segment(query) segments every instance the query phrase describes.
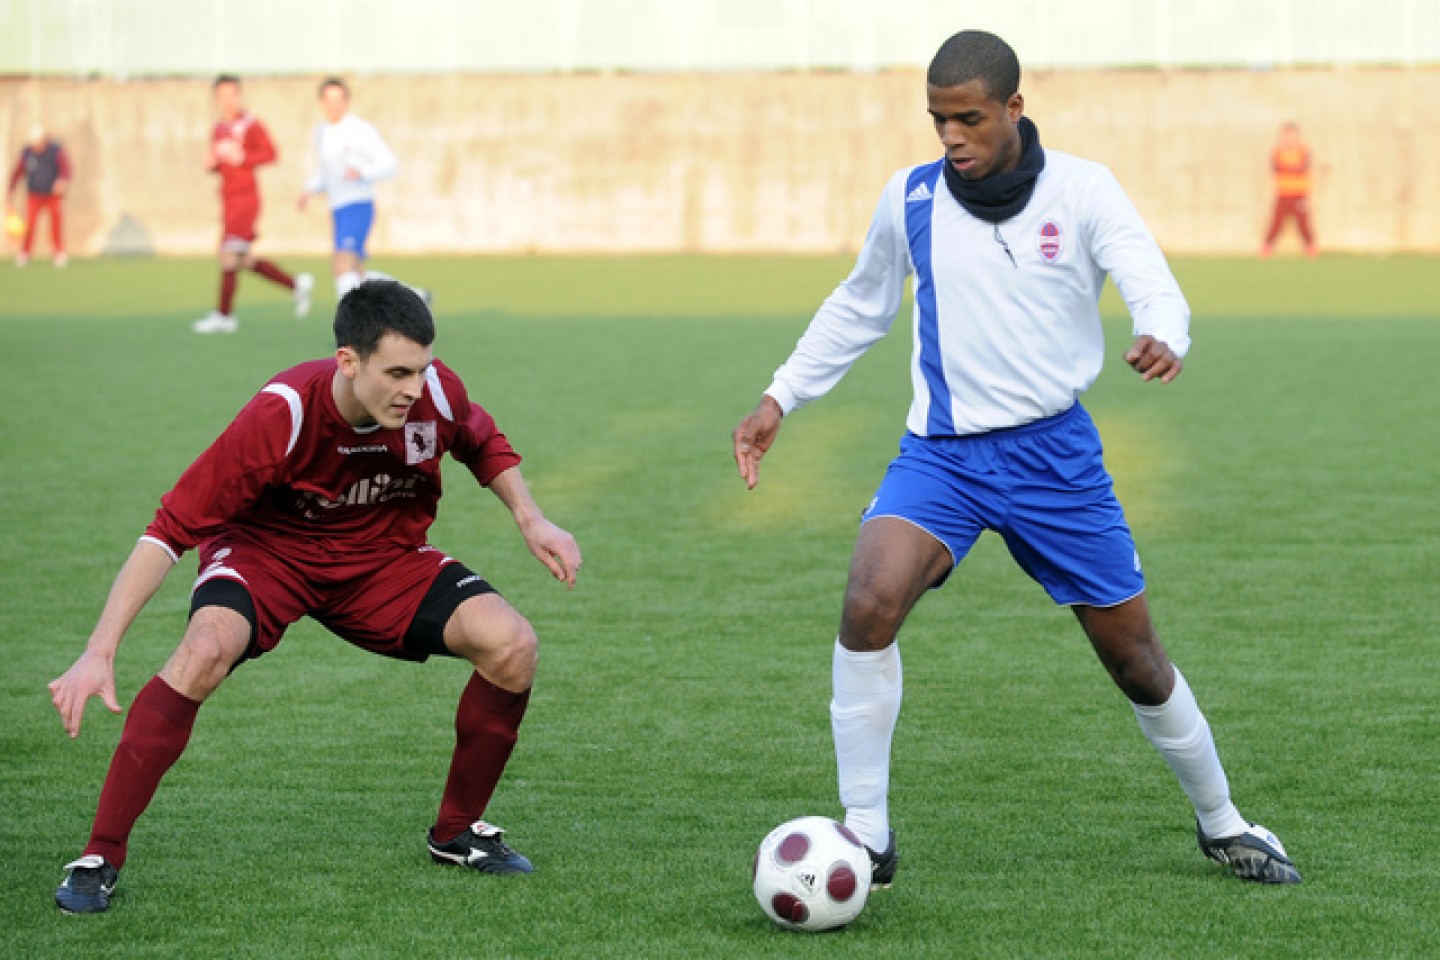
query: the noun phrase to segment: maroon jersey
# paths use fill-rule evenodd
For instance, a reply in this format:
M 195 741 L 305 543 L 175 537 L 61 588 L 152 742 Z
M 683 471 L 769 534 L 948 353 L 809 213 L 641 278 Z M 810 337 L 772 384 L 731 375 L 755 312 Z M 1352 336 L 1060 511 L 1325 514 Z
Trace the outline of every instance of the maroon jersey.
M 484 485 L 521 460 L 485 410 L 469 400 L 460 378 L 438 360 L 427 370 L 424 390 L 400 429 L 354 428 L 342 417 L 333 398 L 332 383 L 338 362 L 332 358 L 306 362 L 277 375 L 248 403 L 215 442 L 184 472 L 162 503 L 143 538 L 163 546 L 174 558 L 218 533 L 234 529 L 256 534 L 283 556 L 316 563 L 386 548 L 414 548 L 424 544 L 441 495 L 441 455 L 448 451 Z
M 263 124 L 252 114 L 245 112 L 234 120 L 217 122 L 212 134 L 212 146 L 222 157 L 229 153 L 239 158 L 239 163 L 218 162 L 211 168 L 221 176 L 221 195 L 226 198 L 254 198 L 258 203 L 259 191 L 254 168 L 276 161 L 278 155 Z

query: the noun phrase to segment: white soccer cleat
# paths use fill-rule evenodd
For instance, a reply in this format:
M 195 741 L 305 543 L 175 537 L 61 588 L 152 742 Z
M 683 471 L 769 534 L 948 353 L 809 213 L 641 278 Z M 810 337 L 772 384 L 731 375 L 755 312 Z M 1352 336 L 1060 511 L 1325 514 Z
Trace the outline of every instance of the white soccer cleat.
M 294 279 L 295 285 L 293 291 L 296 317 L 302 319 L 308 316 L 311 309 L 314 284 L 314 277 L 308 273 L 300 273 Z
M 209 315 L 192 323 L 193 332 L 200 334 L 233 333 L 238 329 L 238 322 L 233 316 L 222 314 L 217 311 L 212 311 Z
M 63 269 L 68 265 L 69 259 L 68 255 L 62 252 L 57 254 L 53 258 L 53 267 Z
M 15 266 L 18 268 L 23 268 L 27 266 L 29 262 L 29 255 L 22 252 L 15 255 Z

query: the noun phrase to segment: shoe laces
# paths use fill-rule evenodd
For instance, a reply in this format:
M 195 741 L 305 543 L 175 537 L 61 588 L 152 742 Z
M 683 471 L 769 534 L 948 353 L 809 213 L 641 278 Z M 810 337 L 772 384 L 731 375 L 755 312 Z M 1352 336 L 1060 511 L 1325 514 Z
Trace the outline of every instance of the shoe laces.
M 491 856 L 495 856 L 503 859 L 514 855 L 514 851 L 503 842 L 504 830 L 483 820 L 477 820 L 472 824 L 470 829 L 476 840 L 475 846 L 488 851 Z
M 97 854 L 87 854 L 70 863 L 65 865 L 64 869 L 71 871 L 83 870 L 84 871 L 97 871 L 104 867 L 106 862 L 103 857 Z

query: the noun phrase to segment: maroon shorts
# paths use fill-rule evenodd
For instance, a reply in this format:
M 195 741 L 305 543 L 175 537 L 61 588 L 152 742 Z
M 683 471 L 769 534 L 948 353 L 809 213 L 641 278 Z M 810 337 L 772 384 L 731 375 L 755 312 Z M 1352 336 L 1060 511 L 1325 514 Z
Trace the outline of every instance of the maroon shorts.
M 444 652 L 439 638 L 449 614 L 462 598 L 493 591 L 490 585 L 438 549 L 428 545 L 417 548 L 377 548 L 366 554 L 328 558 L 323 563 L 286 554 L 282 541 L 269 541 L 244 531 L 227 531 L 199 545 L 199 574 L 192 592 L 192 610 L 213 603 L 238 609 L 252 622 L 253 633 L 246 660 L 274 650 L 288 627 L 307 614 L 347 641 L 369 651 L 402 659 L 424 660 L 429 654 Z M 439 585 L 446 568 L 467 575 L 449 584 L 452 603 L 436 624 L 428 624 L 429 638 L 415 644 L 417 617 L 433 585 Z M 236 595 L 234 584 L 242 587 L 254 610 L 216 598 Z
M 1287 220 L 1293 218 L 1307 248 L 1315 243 L 1310 220 L 1308 196 L 1304 195 L 1294 196 L 1282 196 L 1276 197 L 1271 223 L 1265 239 L 1266 246 L 1273 245 Z
M 222 246 L 235 241 L 248 245 L 257 238 L 256 227 L 260 212 L 260 200 L 258 195 L 237 195 L 232 197 L 224 197 L 222 204 Z

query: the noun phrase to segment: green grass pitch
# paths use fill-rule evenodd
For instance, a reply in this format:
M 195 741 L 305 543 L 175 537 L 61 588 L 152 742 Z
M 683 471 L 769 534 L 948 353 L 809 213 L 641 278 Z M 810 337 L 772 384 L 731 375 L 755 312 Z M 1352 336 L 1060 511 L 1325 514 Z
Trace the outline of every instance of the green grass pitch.
M 7 371 L 0 437 L 0 956 L 249 957 L 1431 957 L 1440 955 L 1440 619 L 1439 262 L 1335 257 L 1316 261 L 1177 260 L 1194 311 L 1196 348 L 1173 386 L 1144 385 L 1119 362 L 1129 328 L 1113 296 L 1106 299 L 1110 363 L 1088 398 L 1146 563 L 1157 625 L 1209 715 L 1241 810 L 1278 831 L 1307 878 L 1298 889 L 1242 885 L 1197 854 L 1188 805 L 1065 611 L 1054 608 L 988 535 L 947 587 L 923 601 L 902 635 L 908 686 L 895 749 L 892 803 L 904 859 L 895 889 L 879 892 L 849 930 L 816 937 L 783 933 L 765 921 L 748 891 L 752 850 L 772 825 L 799 814 L 837 814 L 827 712 L 830 652 L 856 520 L 895 448 L 908 400 L 906 319 L 826 400 L 789 418 L 754 493 L 736 478 L 727 439 L 848 262 L 837 258 L 435 259 L 376 263 L 438 292 L 439 355 L 458 370 L 527 458 L 523 469 L 548 515 L 577 534 L 587 559 L 579 588 L 568 595 L 528 555 L 499 502 L 456 469 L 433 540 L 487 574 L 539 629 L 541 672 L 519 747 L 489 814 L 538 865 L 532 878 L 486 878 L 430 865 L 423 846 L 450 754 L 454 705 L 467 673 L 462 663 L 399 664 L 362 654 L 305 621 L 273 655 L 241 669 L 202 710 L 190 747 L 139 824 L 111 913 L 66 918 L 50 902 L 64 863 L 79 853 L 122 721 L 92 704 L 79 742 L 64 737 L 44 686 L 79 653 L 117 568 L 174 478 L 274 370 L 329 351 L 326 295 L 311 320 L 296 322 L 279 292 L 243 278 L 238 336 L 200 339 L 186 325 L 210 306 L 216 276 L 209 261 L 75 262 L 67 272 L 0 265 L 0 331 Z M 158 669 L 179 637 L 194 562 L 188 556 L 132 630 L 117 662 L 123 703 Z

